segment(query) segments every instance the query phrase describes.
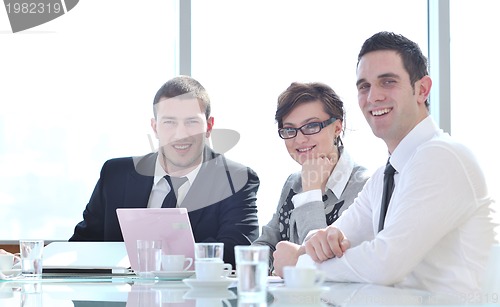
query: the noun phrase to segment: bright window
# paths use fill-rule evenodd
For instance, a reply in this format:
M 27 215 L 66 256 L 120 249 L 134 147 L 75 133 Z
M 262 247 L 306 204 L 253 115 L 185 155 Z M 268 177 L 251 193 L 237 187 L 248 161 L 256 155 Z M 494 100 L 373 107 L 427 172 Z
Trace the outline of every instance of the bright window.
M 108 0 L 104 1 L 79 1 L 76 7 L 61 17 L 32 29 L 12 34 L 4 8 L 0 9 L 0 178 L 0 241 L 36 238 L 67 240 L 72 234 L 74 227 L 82 218 L 82 213 L 89 199 L 104 161 L 114 157 L 146 154 L 152 150 L 147 135 L 151 133 L 152 102 L 157 89 L 168 79 L 176 75 L 177 14 L 175 1 L 151 0 L 140 2 L 128 0 Z
M 310 82 L 319 81 L 330 85 L 344 101 L 347 112 L 346 120 L 347 130 L 344 138 L 344 145 L 357 162 L 373 169 L 384 164 L 387 157 L 385 144 L 374 136 L 361 113 L 357 104 L 356 77 L 355 71 L 358 53 L 363 41 L 378 31 L 386 30 L 400 33 L 419 43 L 423 52 L 427 55 L 427 0 L 406 1 L 392 0 L 371 1 L 367 0 L 336 1 L 326 0 L 297 1 L 283 0 L 268 1 L 264 0 L 241 1 L 221 0 L 192 0 L 192 76 L 204 84 L 211 97 L 216 128 L 227 128 L 237 130 L 241 136 L 239 143 L 227 153 L 228 157 L 252 167 L 262 180 L 258 195 L 259 218 L 261 224 L 266 224 L 276 209 L 282 186 L 290 173 L 299 170 L 299 165 L 289 157 L 283 142 L 278 135 L 274 117 L 278 95 L 294 81 Z
M 498 160 L 500 152 L 496 143 L 498 138 L 496 125 L 500 109 L 500 101 L 495 91 L 498 85 L 496 74 L 500 71 L 500 64 L 496 57 L 499 46 L 496 29 L 500 28 L 500 20 L 497 15 L 500 10 L 500 2 L 493 0 L 480 0 L 476 1 L 450 1 L 451 69 L 451 132 L 452 136 L 464 142 L 473 150 L 482 166 L 487 179 L 490 193 L 498 202 L 500 182 L 500 164 Z M 497 208 L 497 217 L 500 221 L 500 212 Z M 499 240 L 500 240 L 500 233 L 496 232 Z

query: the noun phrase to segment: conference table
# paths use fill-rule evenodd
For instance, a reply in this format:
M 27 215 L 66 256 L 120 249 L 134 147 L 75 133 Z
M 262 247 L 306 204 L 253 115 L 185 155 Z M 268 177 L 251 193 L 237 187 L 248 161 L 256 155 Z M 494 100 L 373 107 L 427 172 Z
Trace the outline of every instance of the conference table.
M 268 280 L 267 292 L 260 296 L 246 297 L 238 295 L 237 286 L 237 279 L 233 278 L 221 287 L 215 288 L 192 288 L 179 278 L 141 278 L 134 276 L 118 276 L 85 274 L 66 276 L 50 274 L 38 280 L 15 279 L 11 280 L 0 280 L 0 307 L 18 306 L 27 307 L 54 306 L 58 307 L 71 306 L 80 307 L 115 306 L 138 307 L 174 306 L 219 307 L 237 306 L 241 307 L 290 306 L 318 307 L 329 306 L 452 306 L 460 305 L 476 306 L 500 306 L 499 298 L 489 297 L 454 297 L 432 294 L 424 291 L 355 283 L 341 283 L 327 282 L 313 291 L 286 289 L 280 278 L 272 277 Z

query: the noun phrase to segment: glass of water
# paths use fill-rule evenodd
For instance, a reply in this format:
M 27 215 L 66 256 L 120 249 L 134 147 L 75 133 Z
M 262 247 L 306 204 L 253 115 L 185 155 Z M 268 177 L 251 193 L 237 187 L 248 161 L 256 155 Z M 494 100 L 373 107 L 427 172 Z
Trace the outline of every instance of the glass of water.
M 262 296 L 266 294 L 267 278 L 269 267 L 269 246 L 235 246 L 236 273 L 238 277 L 238 296 Z
M 204 242 L 200 243 L 195 243 L 195 261 L 214 262 L 223 262 L 224 243 L 220 242 Z
M 42 277 L 42 258 L 43 254 L 44 240 L 23 240 L 25 239 L 19 241 L 20 248 L 21 268 L 22 275 L 28 278 L 35 278 L 37 279 Z
M 160 240 L 137 240 L 138 271 L 136 274 L 144 278 L 154 278 L 153 271 L 161 271 L 162 241 Z

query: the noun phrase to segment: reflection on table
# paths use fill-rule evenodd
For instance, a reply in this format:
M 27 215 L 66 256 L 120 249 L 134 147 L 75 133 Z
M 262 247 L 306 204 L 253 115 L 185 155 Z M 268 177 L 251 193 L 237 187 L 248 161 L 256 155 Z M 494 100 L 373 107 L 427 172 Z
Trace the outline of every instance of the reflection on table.
M 235 278 L 234 282 L 221 288 L 191 288 L 181 281 L 149 280 L 124 277 L 119 278 L 105 277 L 94 278 L 75 277 L 71 278 L 45 278 L 39 281 L 13 280 L 0 280 L 0 306 L 5 307 L 16 306 L 55 306 L 62 307 L 66 306 L 85 307 L 109 306 L 142 307 L 170 306 L 223 307 L 235 306 L 242 307 L 264 307 L 301 306 L 305 307 L 336 306 L 401 306 L 405 305 L 416 306 L 424 305 L 429 306 L 450 306 L 463 304 L 489 306 L 498 306 L 500 302 L 498 296 L 491 295 L 472 298 L 468 297 L 450 297 L 434 295 L 423 291 L 354 283 L 326 283 L 322 286 L 314 289 L 291 290 L 284 288 L 282 283 L 274 281 L 268 285 L 268 292 L 263 296 L 251 298 L 238 296 Z

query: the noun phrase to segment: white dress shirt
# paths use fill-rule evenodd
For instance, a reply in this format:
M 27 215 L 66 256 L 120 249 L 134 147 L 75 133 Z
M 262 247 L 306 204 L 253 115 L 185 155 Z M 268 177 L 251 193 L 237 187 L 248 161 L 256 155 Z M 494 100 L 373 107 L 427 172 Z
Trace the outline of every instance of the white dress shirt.
M 159 154 L 155 166 L 155 173 L 154 178 L 153 185 L 148 203 L 148 208 L 161 208 L 165 197 L 171 190 L 171 188 L 167 181 L 164 177 L 167 174 L 161 165 L 159 159 L 160 155 Z M 199 171 L 201 167 L 201 163 L 194 170 L 184 176 L 189 179 L 183 184 L 179 187 L 178 191 L 177 200 L 177 207 L 179 207 L 182 202 L 187 194 Z
M 383 187 L 383 174 L 385 165 L 377 170 L 354 202 L 333 225 L 339 228 L 351 242 L 351 246 L 341 258 L 333 258 L 316 265 L 327 273 L 328 279 L 338 281 L 371 283 L 421 289 L 438 293 L 469 294 L 480 289 L 491 246 L 494 241 L 494 224 L 492 220 L 492 201 L 489 197 L 484 176 L 476 159 L 469 149 L 457 142 L 437 127 L 430 116 L 416 126 L 399 144 L 389 159 L 396 170 L 394 191 L 388 208 L 384 229 L 377 234 Z M 309 255 L 300 256 L 298 265 L 308 262 Z

